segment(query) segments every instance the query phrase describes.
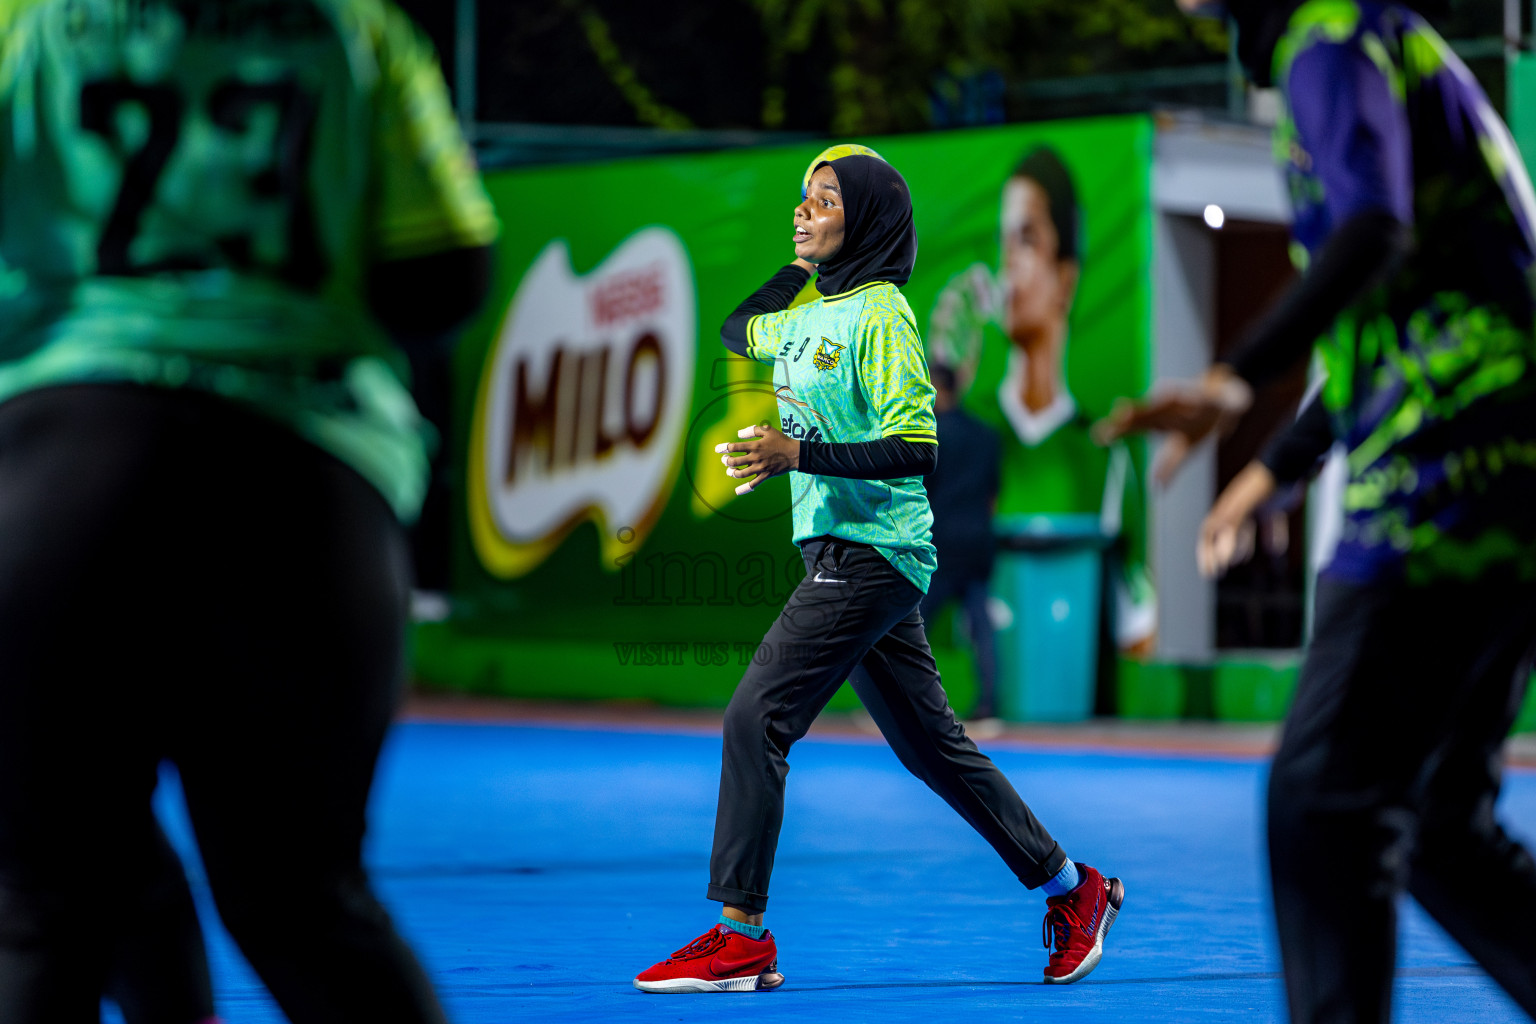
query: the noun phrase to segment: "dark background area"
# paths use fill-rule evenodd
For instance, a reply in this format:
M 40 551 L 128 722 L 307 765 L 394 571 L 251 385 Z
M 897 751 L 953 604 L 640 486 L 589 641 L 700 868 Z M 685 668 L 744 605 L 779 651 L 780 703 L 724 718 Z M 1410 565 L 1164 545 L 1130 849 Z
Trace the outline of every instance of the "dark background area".
M 1124 111 L 1166 104 L 1226 108 L 1227 86 L 1219 67 L 1226 59 L 1227 37 L 1220 22 L 1182 17 L 1172 0 L 939 0 L 825 4 L 815 0 L 679 0 L 663 7 L 624 0 L 516 0 L 477 5 L 477 121 L 498 123 L 864 134 Z M 1504 26 L 1501 0 L 1410 0 L 1448 39 L 1482 41 L 1464 55 L 1497 104 L 1503 101 L 1503 60 L 1497 44 Z M 452 84 L 456 2 L 405 0 L 401 4 L 435 41 Z
M 1216 648 L 1300 648 L 1303 638 L 1306 583 L 1305 546 L 1305 488 L 1295 493 L 1276 498 L 1256 515 L 1257 536 L 1253 558 L 1231 567 L 1216 583 Z M 1214 235 L 1216 247 L 1216 357 L 1230 353 L 1244 337 L 1246 330 L 1296 276 L 1289 254 L 1289 233 L 1280 225 L 1230 221 Z M 1307 386 L 1305 362 L 1257 393 L 1254 406 L 1217 446 L 1215 493 L 1220 493 L 1245 466 L 1260 454 L 1270 439 L 1289 425 Z

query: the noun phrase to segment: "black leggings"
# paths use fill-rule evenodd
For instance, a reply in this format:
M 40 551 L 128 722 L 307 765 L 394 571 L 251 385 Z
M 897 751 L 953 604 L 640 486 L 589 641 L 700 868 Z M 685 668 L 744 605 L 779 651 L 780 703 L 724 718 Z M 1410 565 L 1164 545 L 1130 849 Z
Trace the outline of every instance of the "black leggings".
M 1536 632 L 1536 587 L 1477 583 L 1418 587 L 1352 585 L 1324 580 L 1318 587 L 1316 629 L 1270 777 L 1268 834 L 1275 909 L 1293 1024 L 1388 1024 L 1395 949 L 1396 900 L 1406 890 L 1498 981 L 1527 1014 L 1536 1014 L 1536 863 L 1495 819 L 1504 741 L 1525 693 Z
M 764 911 L 782 820 L 789 749 L 801 738 L 846 678 L 900 760 L 991 844 L 1024 885 L 1034 889 L 1062 869 L 1067 856 L 1000 771 L 965 734 L 948 703 L 916 609 L 922 593 L 873 548 L 817 538 L 802 545 L 807 573 L 768 633 L 730 701 L 725 715 L 722 769 L 708 898 L 755 913 Z
M 131 1020 L 183 1024 L 208 1011 L 206 969 L 183 877 L 150 812 L 159 761 L 176 763 L 219 914 L 291 1021 L 442 1021 L 430 984 L 373 896 L 359 859 L 374 763 L 401 689 L 409 568 L 402 533 L 382 498 L 352 470 L 276 425 L 216 398 L 125 386 L 48 388 L 0 405 L 0 1019 L 10 1024 L 95 1022 L 104 990 L 117 996 Z

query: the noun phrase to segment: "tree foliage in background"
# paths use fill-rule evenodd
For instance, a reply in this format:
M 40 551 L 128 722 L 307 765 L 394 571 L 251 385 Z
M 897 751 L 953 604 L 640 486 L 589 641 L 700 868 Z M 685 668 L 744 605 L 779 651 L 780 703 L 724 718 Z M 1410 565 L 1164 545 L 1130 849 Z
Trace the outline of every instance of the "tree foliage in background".
M 1033 83 L 1070 76 L 1211 63 L 1224 59 L 1227 38 L 1220 22 L 1184 18 L 1171 0 L 671 0 L 665 5 L 618 0 L 478 0 L 478 111 L 481 121 L 719 129 L 775 129 L 856 134 L 1142 108 L 1152 103 L 1212 103 L 1212 90 L 1168 88 L 1139 96 L 1120 93 L 1045 105 Z M 1451 39 L 1495 38 L 1501 30 L 1501 0 L 1407 0 Z M 445 55 L 451 56 L 454 5 L 438 0 L 400 0 L 429 26 Z M 1472 63 L 1496 104 L 1503 95 L 1501 58 Z
M 767 42 L 768 83 L 764 90 L 762 127 L 777 128 L 784 124 L 783 79 L 793 56 L 804 55 L 818 39 L 829 42 L 835 58 L 825 78 L 832 97 L 831 133 L 880 132 L 917 129 L 929 125 L 936 81 L 968 79 L 994 71 L 1006 82 L 1210 59 L 1226 51 L 1226 30 L 1216 21 L 1185 18 L 1171 0 L 1149 3 L 1144 0 L 750 0 L 761 16 Z
M 599 14 L 592 4 L 573 0 L 565 0 L 563 6 L 578 18 L 589 46 L 608 79 L 633 108 L 640 123 L 649 126 L 676 130 L 696 127 L 687 115 L 660 102 L 640 79 L 634 67 L 625 60 L 621 49 L 613 39 L 608 22 Z
M 923 129 L 935 123 L 936 103 L 977 81 L 985 82 L 996 100 L 978 120 L 1020 119 L 1040 115 L 1022 107 L 1015 86 L 1035 79 L 1222 60 L 1226 33 L 1218 22 L 1189 20 L 1177 12 L 1174 0 L 673 0 L 664 7 L 625 0 L 555 0 L 544 3 L 480 3 L 482 116 L 484 120 L 866 133 Z

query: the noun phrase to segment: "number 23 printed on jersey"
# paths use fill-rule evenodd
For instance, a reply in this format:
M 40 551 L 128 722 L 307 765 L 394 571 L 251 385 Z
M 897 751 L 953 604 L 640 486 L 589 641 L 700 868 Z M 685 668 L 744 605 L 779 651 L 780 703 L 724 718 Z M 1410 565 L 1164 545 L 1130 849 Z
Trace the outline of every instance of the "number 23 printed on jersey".
M 325 263 L 317 239 L 306 178 L 316 115 L 316 101 L 292 76 L 257 83 L 232 77 L 217 81 L 195 102 L 176 84 L 141 84 L 117 77 L 86 82 L 80 92 L 80 127 L 102 141 L 121 163 L 120 184 L 96 246 L 97 272 L 104 275 L 138 275 L 224 266 L 243 271 L 263 271 L 302 289 L 314 289 L 325 275 Z M 215 206 L 206 202 L 212 193 L 226 200 Z

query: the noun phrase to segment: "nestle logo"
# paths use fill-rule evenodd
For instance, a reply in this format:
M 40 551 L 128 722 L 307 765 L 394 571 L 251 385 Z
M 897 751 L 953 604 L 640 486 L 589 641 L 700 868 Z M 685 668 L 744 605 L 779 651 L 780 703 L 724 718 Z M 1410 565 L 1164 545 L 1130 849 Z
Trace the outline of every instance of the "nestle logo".
M 622 320 L 635 318 L 659 309 L 663 306 L 663 267 L 652 267 L 644 270 L 614 275 L 594 288 L 590 296 L 591 311 L 594 323 L 599 327 Z
M 697 340 L 692 269 L 680 240 L 666 228 L 652 225 L 631 235 L 585 275 L 575 274 L 565 240 L 550 240 L 521 278 L 486 359 L 476 403 L 468 463 L 470 535 L 483 565 L 498 577 L 515 578 L 537 568 L 583 520 L 630 525 L 617 532 L 601 531 L 604 561 L 609 561 L 641 545 L 670 494 L 691 403 Z

